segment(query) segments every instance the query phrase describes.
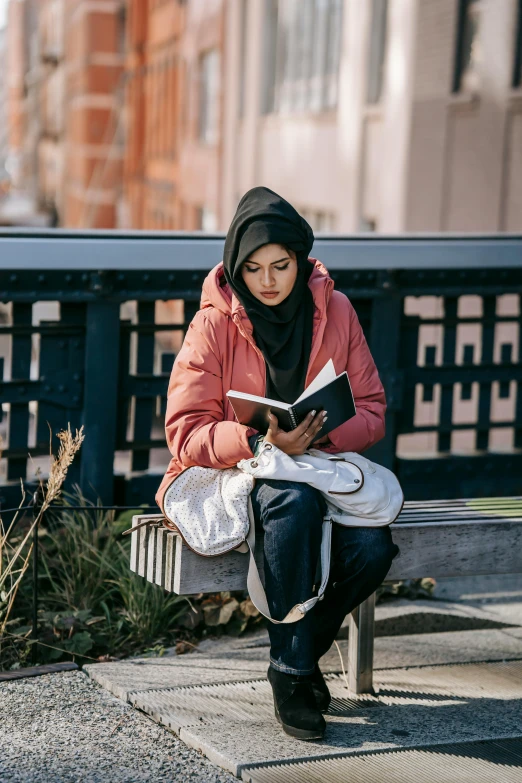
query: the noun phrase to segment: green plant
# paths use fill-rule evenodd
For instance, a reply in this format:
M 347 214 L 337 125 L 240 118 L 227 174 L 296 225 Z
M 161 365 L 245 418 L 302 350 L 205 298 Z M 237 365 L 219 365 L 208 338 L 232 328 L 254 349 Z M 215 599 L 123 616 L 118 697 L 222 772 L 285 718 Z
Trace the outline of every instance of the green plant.
M 124 643 L 139 648 L 149 645 L 168 642 L 176 632 L 179 627 L 177 620 L 186 612 L 186 607 L 189 602 L 187 598 L 163 591 L 158 587 L 146 581 L 129 571 L 127 553 L 122 549 L 122 556 L 115 567 L 115 571 L 120 571 L 111 582 L 116 586 L 122 601 L 121 617 L 123 618 L 122 630 L 127 634 Z
M 115 520 L 113 511 L 96 511 L 96 506 L 84 497 L 78 486 L 72 493 L 65 493 L 61 508 L 53 511 L 49 519 L 49 529 L 42 545 L 42 569 L 41 588 L 42 600 L 48 612 L 41 615 L 43 631 L 49 619 L 49 611 L 57 613 L 55 617 L 68 619 L 70 631 L 67 644 L 63 646 L 60 621 L 53 624 L 53 631 L 57 639 L 56 645 L 71 653 L 75 637 L 81 633 L 82 649 L 75 648 L 74 652 L 100 656 L 129 654 L 147 645 L 170 639 L 175 634 L 177 618 L 185 611 L 187 599 L 167 593 L 136 576 L 129 569 L 130 539 L 120 540 L 121 531 L 128 526 L 129 517 L 141 509 L 125 513 Z M 77 506 L 92 506 L 93 511 L 73 509 Z M 82 627 L 82 619 L 86 622 L 96 622 L 94 627 Z M 88 637 L 92 643 L 87 650 Z
M 49 528 L 42 547 L 41 560 L 44 576 L 42 580 L 46 609 L 60 611 L 97 611 L 102 602 L 109 603 L 117 588 L 108 581 L 113 574 L 114 563 L 121 555 L 117 538 L 117 528 L 114 522 L 114 511 L 95 511 L 96 505 L 84 497 L 79 486 L 71 493 L 65 493 L 61 508 L 52 510 L 48 517 Z M 92 507 L 94 511 L 73 509 L 75 505 Z

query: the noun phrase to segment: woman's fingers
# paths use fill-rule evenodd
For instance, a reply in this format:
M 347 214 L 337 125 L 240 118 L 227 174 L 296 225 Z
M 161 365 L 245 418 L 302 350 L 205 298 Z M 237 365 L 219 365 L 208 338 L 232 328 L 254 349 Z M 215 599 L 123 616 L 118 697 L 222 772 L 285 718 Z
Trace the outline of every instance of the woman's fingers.
M 292 431 L 296 437 L 300 437 L 304 436 L 306 432 L 310 432 L 309 428 L 311 427 L 313 421 L 316 414 L 315 409 L 308 414 L 296 428 Z
M 308 425 L 303 433 L 304 437 L 313 439 L 322 426 L 327 417 L 326 411 L 321 411 L 316 415 L 314 416 Z
M 265 439 L 276 444 L 289 454 L 298 453 L 308 444 L 312 442 L 323 425 L 327 417 L 325 411 L 316 412 L 312 410 L 305 418 L 295 429 L 288 432 L 280 429 L 277 418 L 273 413 L 268 413 L 268 418 L 269 424 Z
M 277 418 L 273 413 L 269 412 L 268 416 L 269 422 L 269 431 L 272 435 L 276 435 L 279 430 L 280 430 Z
M 323 425 L 327 418 L 326 411 L 320 411 L 317 415 L 313 416 L 309 413 L 303 420 L 299 426 L 292 432 L 297 432 L 298 429 L 303 429 L 299 437 L 303 438 L 306 440 L 313 440 Z M 305 423 L 305 427 L 301 426 Z

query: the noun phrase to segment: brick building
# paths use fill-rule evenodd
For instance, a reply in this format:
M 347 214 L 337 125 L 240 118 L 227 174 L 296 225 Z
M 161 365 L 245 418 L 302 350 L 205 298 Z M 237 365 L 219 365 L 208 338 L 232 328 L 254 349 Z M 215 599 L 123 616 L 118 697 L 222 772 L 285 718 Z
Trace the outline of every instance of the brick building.
M 125 3 L 120 0 L 66 0 L 64 18 L 64 54 L 67 71 L 65 94 L 65 145 L 64 156 L 66 176 L 63 181 L 63 225 L 91 228 L 97 227 L 110 228 L 117 224 L 118 205 L 121 194 L 123 147 L 123 120 L 125 25 Z
M 7 31 L 8 47 L 8 109 L 9 143 L 8 166 L 16 188 L 30 195 L 36 209 L 45 210 L 51 223 L 74 227 L 114 227 L 117 223 L 117 209 L 121 195 L 123 144 L 123 72 L 125 29 L 125 0 L 10 0 Z
M 128 6 L 127 52 L 126 65 L 127 78 L 126 91 L 127 136 L 124 183 L 126 224 L 135 228 L 167 229 L 178 228 L 215 230 L 219 221 L 219 190 L 221 157 L 221 97 L 220 90 L 224 45 L 224 22 L 225 0 L 152 0 L 148 3 L 130 0 Z

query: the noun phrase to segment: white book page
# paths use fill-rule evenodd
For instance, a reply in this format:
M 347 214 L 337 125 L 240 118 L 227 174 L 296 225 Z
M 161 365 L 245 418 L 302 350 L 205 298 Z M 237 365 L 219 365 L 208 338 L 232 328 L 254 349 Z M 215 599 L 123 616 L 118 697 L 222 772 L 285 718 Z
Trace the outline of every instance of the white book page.
M 226 396 L 250 401 L 262 403 L 268 405 L 274 406 L 274 407 L 288 410 L 291 406 L 289 404 L 279 401 L 272 400 L 272 399 L 235 391 L 230 389 L 226 394 Z
M 319 389 L 325 386 L 337 377 L 332 359 L 330 358 L 316 377 L 295 402 L 294 405 L 304 399 Z

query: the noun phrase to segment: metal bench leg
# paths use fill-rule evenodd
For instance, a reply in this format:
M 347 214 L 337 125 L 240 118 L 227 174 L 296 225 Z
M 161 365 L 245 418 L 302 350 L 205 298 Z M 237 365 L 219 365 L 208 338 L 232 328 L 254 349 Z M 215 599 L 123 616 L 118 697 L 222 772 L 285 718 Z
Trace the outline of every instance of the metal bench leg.
M 373 684 L 373 658 L 374 626 L 375 592 L 370 597 L 351 612 L 349 619 L 348 664 L 348 682 L 350 690 L 354 693 L 374 693 Z

